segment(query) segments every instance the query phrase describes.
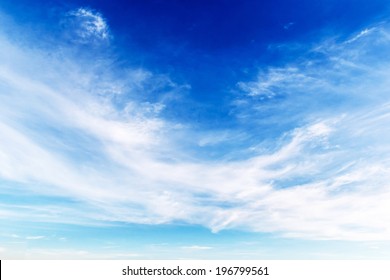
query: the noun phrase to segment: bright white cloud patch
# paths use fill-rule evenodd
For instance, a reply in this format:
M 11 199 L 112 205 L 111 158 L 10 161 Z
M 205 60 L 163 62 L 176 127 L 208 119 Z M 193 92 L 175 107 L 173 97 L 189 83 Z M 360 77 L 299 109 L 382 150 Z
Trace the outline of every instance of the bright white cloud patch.
M 68 56 L 65 64 L 63 54 L 58 57 L 17 45 L 4 34 L 0 34 L 0 42 L 4 51 L 0 55 L 0 178 L 5 181 L 0 191 L 52 197 L 54 202 L 31 205 L 27 202 L 13 201 L 1 204 L 1 218 L 53 222 L 59 220 L 69 223 L 104 223 L 113 221 L 154 224 L 179 221 L 206 226 L 215 231 L 232 228 L 263 232 L 274 232 L 284 236 L 318 239 L 368 240 L 388 240 L 390 236 L 390 218 L 385 214 L 390 212 L 390 144 L 390 135 L 386 129 L 390 120 L 390 108 L 386 102 L 388 94 L 390 62 L 375 54 L 386 49 L 390 45 L 387 28 L 382 27 L 347 44 L 326 43 L 315 50 L 323 54 L 322 63 L 309 58 L 300 64 L 264 70 L 258 80 L 238 83 L 245 96 L 242 101 L 253 114 L 262 108 L 263 103 L 252 102 L 250 108 L 246 98 L 268 97 L 259 101 L 266 102 L 278 95 L 282 95 L 280 107 L 292 114 L 299 111 L 301 121 L 273 141 L 273 145 L 244 159 L 218 160 L 211 161 L 189 157 L 177 135 L 195 135 L 218 148 L 219 139 L 208 139 L 208 133 L 190 131 L 179 123 L 173 123 L 159 117 L 160 103 L 142 103 L 131 97 L 135 90 L 149 90 L 144 84 L 166 83 L 180 91 L 180 87 L 166 80 L 156 79 L 152 72 L 130 69 L 126 78 L 118 77 L 93 61 L 86 67 L 79 66 L 79 60 Z M 80 40 L 107 40 L 108 28 L 101 15 L 86 9 L 79 9 L 68 14 L 76 24 L 75 32 Z M 324 106 L 327 95 L 342 97 L 341 105 L 335 109 L 319 110 L 318 101 Z M 126 106 L 116 107 L 115 98 L 124 92 L 130 96 Z M 210 247 L 191 246 L 187 249 L 202 250 Z M 70 203 L 55 204 L 56 199 Z M 157 108 L 152 115 L 149 108 Z

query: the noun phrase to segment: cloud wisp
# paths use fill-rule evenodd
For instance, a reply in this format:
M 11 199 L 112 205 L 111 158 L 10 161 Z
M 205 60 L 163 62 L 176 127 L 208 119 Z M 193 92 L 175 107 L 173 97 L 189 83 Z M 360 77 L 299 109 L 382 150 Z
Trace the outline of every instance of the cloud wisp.
M 303 60 L 284 67 L 264 69 L 257 80 L 237 83 L 243 97 L 236 102 L 240 119 L 247 120 L 251 116 L 260 116 L 264 110 L 275 111 L 269 117 L 277 121 L 291 116 L 292 122 L 277 138 L 269 139 L 273 144 L 264 148 L 261 143 L 254 147 L 252 155 L 244 159 L 205 160 L 188 155 L 176 135 L 194 135 L 190 125 L 164 119 L 158 112 L 165 109 L 163 102 L 140 102 L 135 95 L 134 84 L 138 92 L 149 88 L 142 86 L 157 81 L 164 92 L 164 82 L 179 92 L 183 88 L 144 69 L 129 69 L 121 75 L 97 61 L 87 61 L 62 52 L 58 55 L 15 43 L 8 34 L 1 33 L 0 74 L 0 177 L 3 182 L 0 192 L 21 193 L 53 198 L 53 203 L 31 204 L 17 201 L 1 202 L 1 219 L 23 219 L 52 222 L 109 224 L 115 222 L 153 224 L 182 222 L 201 225 L 216 231 L 232 228 L 260 232 L 272 232 L 284 236 L 311 239 L 388 240 L 390 233 L 390 219 L 384 214 L 390 212 L 389 162 L 390 136 L 386 131 L 390 116 L 387 94 L 390 62 L 378 57 L 390 44 L 387 25 L 383 25 L 343 42 L 326 41 L 314 47 Z M 83 9 L 68 13 L 77 23 L 78 43 L 109 38 L 109 28 L 100 14 Z M 116 100 L 125 96 L 126 103 L 119 107 Z M 54 203 L 58 198 L 68 202 L 60 205 Z M 206 132 L 195 131 L 200 135 L 208 136 Z M 207 249 L 194 246 L 187 249 Z
M 112 36 L 105 18 L 98 12 L 91 9 L 85 8 L 77 8 L 79 9 L 72 10 L 67 13 L 66 14 L 62 21 L 62 25 L 64 29 L 64 33 L 72 42 L 80 44 L 84 44 L 105 43 L 109 41 Z

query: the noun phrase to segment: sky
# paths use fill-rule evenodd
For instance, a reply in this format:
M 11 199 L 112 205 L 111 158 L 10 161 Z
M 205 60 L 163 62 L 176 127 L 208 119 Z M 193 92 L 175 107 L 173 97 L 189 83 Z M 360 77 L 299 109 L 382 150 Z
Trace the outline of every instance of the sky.
M 367 1 L 338 0 L 304 1 L 279 0 L 273 1 L 230 0 L 194 1 L 165 0 L 97 1 L 1 0 L 0 5 L 0 259 L 390 259 L 390 63 L 390 2 L 381 0 Z

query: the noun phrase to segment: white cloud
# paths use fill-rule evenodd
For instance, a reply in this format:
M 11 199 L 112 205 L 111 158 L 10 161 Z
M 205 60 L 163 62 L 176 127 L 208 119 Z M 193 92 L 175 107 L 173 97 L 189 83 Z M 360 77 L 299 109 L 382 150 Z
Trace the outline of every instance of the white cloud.
M 268 69 L 255 81 L 238 83 L 248 99 L 263 95 L 269 99 L 281 94 L 292 96 L 294 102 L 300 101 L 299 94 L 305 93 L 304 101 L 309 101 L 308 106 L 324 99 L 326 94 L 340 95 L 370 102 L 351 111 L 349 103 L 335 112 L 318 112 L 316 106 L 303 109 L 301 124 L 287 131 L 274 141 L 272 148 L 245 159 L 211 161 L 190 157 L 178 142 L 175 133 L 195 135 L 179 124 L 162 119 L 158 114 L 159 108 L 151 115 L 150 108 L 161 104 L 143 103 L 131 98 L 126 108 L 117 108 L 113 100 L 123 89 L 117 90 L 116 84 L 126 85 L 122 78 L 110 73 L 98 79 L 93 78 L 102 66 L 85 67 L 90 71 L 83 71 L 76 60 L 50 58 L 42 52 L 15 45 L 4 35 L 0 35 L 0 41 L 7 54 L 0 54 L 0 178 L 19 183 L 13 191 L 53 197 L 53 204 L 30 205 L 14 202 L 2 203 L 2 218 L 51 222 L 104 224 L 113 221 L 154 224 L 181 221 L 206 226 L 216 231 L 228 228 L 236 228 L 262 232 L 275 232 L 284 236 L 320 239 L 367 240 L 388 240 L 390 235 L 390 220 L 383 214 L 389 212 L 389 168 L 390 136 L 386 129 L 390 120 L 389 105 L 378 106 L 388 88 L 388 62 L 384 61 L 373 73 L 364 68 L 372 69 L 355 51 L 335 46 L 326 49 L 332 68 L 308 61 L 300 65 Z M 102 24 L 97 18 L 101 15 L 82 9 L 73 13 L 92 25 L 86 24 L 84 37 L 93 36 L 103 38 Z M 200 143 L 216 145 L 228 136 L 198 132 Z M 145 80 L 153 80 L 153 74 L 146 71 L 131 71 L 149 75 L 131 75 L 138 90 L 142 90 Z M 355 83 L 348 80 L 345 85 L 337 81 L 352 75 L 356 65 L 360 66 L 358 78 L 368 75 L 365 80 Z M 55 200 L 58 196 L 73 202 L 68 205 L 56 205 Z M 67 257 L 78 252 L 52 252 Z M 80 256 L 90 257 L 89 252 L 81 252 Z M 207 248 L 193 245 L 188 249 Z M 376 82 L 367 82 L 374 77 Z
M 288 186 L 271 192 L 265 197 L 225 215 L 233 218 L 229 223 L 236 227 L 254 227 L 259 231 L 280 232 L 283 236 L 322 239 L 371 240 L 386 239 L 389 232 L 389 221 L 384 214 L 390 210 L 385 202 L 390 194 L 388 173 L 390 166 L 386 160 L 389 156 L 389 136 L 386 129 L 389 118 L 388 94 L 390 61 L 381 59 L 389 44 L 386 25 L 364 30 L 351 39 L 339 44 L 329 40 L 312 49 L 324 55 L 320 60 L 309 53 L 307 57 L 313 57 L 279 69 L 270 68 L 255 81 L 243 82 L 237 84 L 250 99 L 272 90 L 267 97 L 282 96 L 273 108 L 282 107 L 281 117 L 296 115 L 302 118 L 323 120 L 304 130 L 304 136 L 296 138 L 300 142 L 306 139 L 305 144 L 298 149 L 301 156 L 290 159 L 291 168 L 277 180 L 275 186 Z M 256 102 L 236 102 L 244 110 L 252 105 L 252 117 L 269 105 L 260 100 L 265 105 L 256 105 Z M 323 105 L 332 100 L 338 100 L 335 104 L 329 103 L 329 110 Z M 305 174 L 302 178 L 296 177 L 298 173 Z M 301 107 L 299 102 L 303 102 L 307 107 Z M 284 160 L 288 166 L 289 160 Z M 301 133 L 299 129 L 296 137 Z
M 66 17 L 63 23 L 65 27 L 71 36 L 73 41 L 81 43 L 91 43 L 101 41 L 105 41 L 109 40 L 111 36 L 110 34 L 109 27 L 106 21 L 100 13 L 90 9 L 86 8 L 78 8 L 67 13 Z
M 38 240 L 43 239 L 46 237 L 44 236 L 27 236 L 26 239 L 29 240 Z
M 269 69 L 267 73 L 261 73 L 256 81 L 252 82 L 239 82 L 238 87 L 245 92 L 250 96 L 258 96 L 262 98 L 272 98 L 279 94 L 285 94 L 280 90 L 287 85 L 300 88 L 304 85 L 307 85 L 308 81 L 314 80 L 313 78 L 305 75 L 305 74 L 299 71 L 299 69 L 292 67 L 287 68 L 273 68 Z M 289 89 L 292 90 L 293 88 Z
M 352 43 L 357 40 L 358 40 L 363 37 L 368 35 L 370 33 L 374 31 L 375 31 L 375 27 L 373 28 L 367 28 L 361 31 L 356 35 L 344 42 L 347 44 Z
M 213 249 L 213 247 L 205 246 L 194 245 L 190 246 L 183 246 L 180 248 L 187 250 L 208 250 Z

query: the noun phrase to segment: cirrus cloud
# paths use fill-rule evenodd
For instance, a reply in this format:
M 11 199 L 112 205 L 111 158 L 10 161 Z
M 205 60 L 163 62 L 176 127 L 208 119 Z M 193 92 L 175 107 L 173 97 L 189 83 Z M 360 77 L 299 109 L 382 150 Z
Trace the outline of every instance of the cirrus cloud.
M 231 228 L 261 232 L 272 232 L 283 236 L 313 239 L 372 240 L 388 240 L 390 233 L 390 221 L 384 213 L 389 213 L 389 134 L 385 131 L 390 117 L 387 99 L 389 61 L 377 58 L 377 53 L 389 47 L 388 26 L 381 26 L 370 32 L 360 33 L 344 43 L 324 42 L 313 48 L 306 59 L 286 67 L 264 69 L 257 80 L 239 82 L 238 86 L 243 96 L 236 104 L 238 117 L 245 120 L 261 115 L 264 110 L 275 111 L 264 120 L 270 125 L 290 116 L 293 122 L 267 145 L 260 141 L 254 147 L 242 142 L 252 154 L 243 158 L 209 160 L 190 156 L 185 147 L 193 143 L 191 137 L 204 140 L 210 133 L 195 129 L 190 124 L 164 119 L 158 109 L 150 113 L 151 108 L 170 109 L 164 102 L 141 102 L 134 92 L 149 91 L 154 81 L 159 84 L 152 89 L 167 95 L 165 82 L 174 94 L 190 87 L 173 84 L 170 79 L 162 79 L 146 69 L 129 69 L 125 78 L 95 61 L 83 61 L 88 65 L 79 65 L 80 60 L 70 55 L 64 60 L 64 54 L 47 56 L 47 50 L 35 50 L 9 40 L 10 34 L 0 34 L 3 51 L 0 56 L 0 177 L 4 182 L 0 190 L 10 192 L 17 197 L 19 193 L 65 199 L 70 205 L 56 205 L 52 203 L 34 205 L 16 200 L 1 204 L 3 218 L 55 221 L 108 224 L 115 222 L 150 224 L 183 222 L 205 226 L 215 232 Z M 107 25 L 100 14 L 81 8 L 68 14 L 78 26 L 74 31 L 82 42 L 105 40 L 109 37 Z M 119 107 L 115 99 L 126 93 L 125 105 Z M 214 141 L 213 148 L 217 149 L 224 142 Z M 321 58 L 312 58 L 312 53 L 321 54 Z M 203 147 L 195 144 L 195 150 Z

